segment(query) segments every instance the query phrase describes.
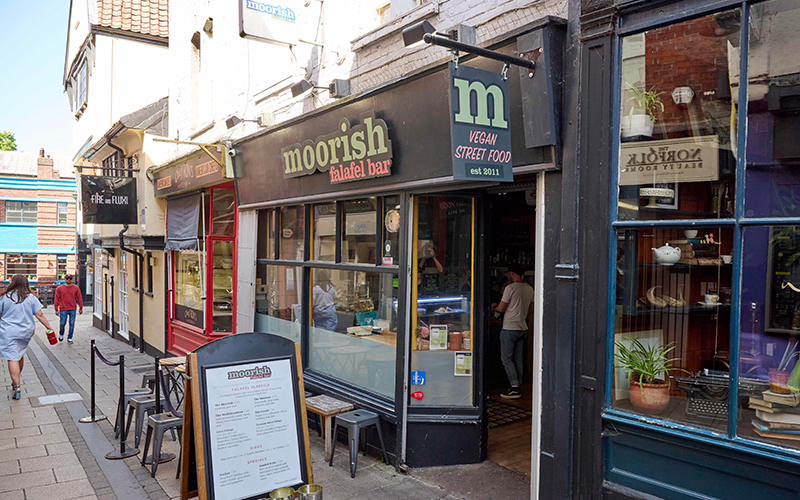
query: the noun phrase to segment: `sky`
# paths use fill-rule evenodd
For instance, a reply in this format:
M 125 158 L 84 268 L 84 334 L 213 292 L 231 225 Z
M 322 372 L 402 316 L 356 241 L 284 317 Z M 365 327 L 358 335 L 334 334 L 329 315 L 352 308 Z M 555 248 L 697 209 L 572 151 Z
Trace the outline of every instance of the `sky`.
M 34 1 L 0 0 L 0 47 L 4 48 L 3 62 L 0 66 L 0 130 L 15 133 L 18 151 L 36 152 L 42 147 L 50 156 L 73 156 L 72 143 L 73 116 L 69 108 L 69 102 L 62 85 L 67 28 L 70 0 L 38 0 Z

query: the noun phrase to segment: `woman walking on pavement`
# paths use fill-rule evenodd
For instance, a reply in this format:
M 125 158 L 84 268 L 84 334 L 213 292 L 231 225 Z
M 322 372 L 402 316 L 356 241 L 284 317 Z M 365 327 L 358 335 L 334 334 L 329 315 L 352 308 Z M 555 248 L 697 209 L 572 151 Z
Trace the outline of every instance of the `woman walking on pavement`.
M 12 382 L 12 398 L 19 401 L 21 393 L 20 375 L 24 365 L 24 355 L 35 330 L 34 316 L 48 331 L 52 330 L 50 325 L 42 310 L 42 306 L 37 297 L 32 294 L 27 277 L 19 274 L 13 276 L 8 287 L 0 296 L 0 358 L 8 359 L 8 367 Z

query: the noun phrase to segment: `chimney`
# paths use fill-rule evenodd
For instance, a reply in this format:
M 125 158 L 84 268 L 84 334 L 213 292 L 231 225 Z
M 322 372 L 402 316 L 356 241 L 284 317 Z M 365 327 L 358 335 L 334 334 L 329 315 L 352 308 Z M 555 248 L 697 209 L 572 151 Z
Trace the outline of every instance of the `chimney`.
M 53 179 L 54 176 L 53 171 L 53 167 L 54 163 L 52 159 L 48 157 L 45 157 L 45 152 L 44 148 L 41 148 L 39 154 L 39 158 L 37 158 L 37 174 L 38 178 L 43 179 Z

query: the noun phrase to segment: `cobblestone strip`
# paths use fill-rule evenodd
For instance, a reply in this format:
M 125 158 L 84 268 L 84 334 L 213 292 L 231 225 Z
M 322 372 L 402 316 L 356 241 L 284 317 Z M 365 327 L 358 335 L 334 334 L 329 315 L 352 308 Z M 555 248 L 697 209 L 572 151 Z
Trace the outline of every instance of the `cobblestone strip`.
M 97 495 L 99 500 L 118 500 L 116 496 L 91 453 L 64 405 L 59 405 L 57 412 L 71 442 L 74 435 L 80 443 L 72 442 L 76 452 Z M 170 498 L 163 489 L 156 479 L 151 477 L 149 469 L 141 466 L 141 454 L 124 460 L 124 461 L 151 500 L 169 500 Z M 80 394 L 84 398 L 83 402 L 89 412 L 90 400 L 89 396 L 58 360 L 55 356 L 50 353 L 41 338 L 35 337 L 57 369 L 74 391 Z M 109 419 L 95 424 L 99 426 L 103 433 L 111 443 L 117 445 L 119 441 L 115 436 L 113 420 L 115 415 L 107 415 Z M 55 391 L 39 365 L 37 372 L 45 383 L 45 388 L 50 387 L 47 392 Z M 81 452 L 85 452 L 86 462 L 91 462 L 91 468 L 85 464 Z M 37 366 L 35 357 L 31 356 Z

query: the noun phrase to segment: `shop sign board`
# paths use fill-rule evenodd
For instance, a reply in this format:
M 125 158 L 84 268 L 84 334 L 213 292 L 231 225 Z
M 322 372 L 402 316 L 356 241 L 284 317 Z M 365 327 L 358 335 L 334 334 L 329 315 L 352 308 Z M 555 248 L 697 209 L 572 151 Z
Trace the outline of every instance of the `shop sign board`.
M 656 183 L 678 183 L 715 181 L 719 180 L 719 139 L 717 135 L 636 142 L 621 143 L 619 185 L 648 185 Z
M 311 28 L 316 26 L 320 11 L 319 2 L 304 2 L 300 0 L 239 0 L 239 29 L 241 37 L 251 39 L 289 45 L 297 45 L 302 39 L 315 40 L 315 34 Z
M 513 182 L 510 123 L 510 89 L 508 81 L 500 74 L 465 66 L 460 66 L 450 63 L 450 119 L 452 143 L 453 173 L 455 179 L 464 180 L 496 181 Z
M 137 192 L 136 179 L 131 177 L 114 177 L 81 175 L 81 197 L 83 224 L 137 224 Z
M 226 178 L 226 171 L 221 165 L 205 154 L 156 172 L 153 176 L 155 185 L 155 196 L 160 197 L 215 184 Z
M 388 127 L 384 119 L 376 118 L 373 111 L 361 116 L 360 124 L 352 125 L 347 118 L 341 118 L 337 131 L 282 148 L 280 152 L 282 161 L 284 178 L 294 178 L 313 174 L 317 172 L 328 173 L 331 184 L 336 184 L 377 178 L 391 175 L 392 163 L 392 142 L 388 134 Z

